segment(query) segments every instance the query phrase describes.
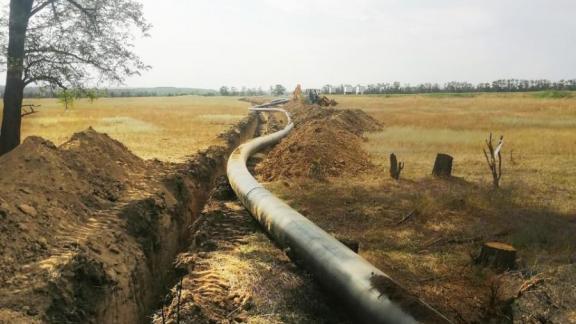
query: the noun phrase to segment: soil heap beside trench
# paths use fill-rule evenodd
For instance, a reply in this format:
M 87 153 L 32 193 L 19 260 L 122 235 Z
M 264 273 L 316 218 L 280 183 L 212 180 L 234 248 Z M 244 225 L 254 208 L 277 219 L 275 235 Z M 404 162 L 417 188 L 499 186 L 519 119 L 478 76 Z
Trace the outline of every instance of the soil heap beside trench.
M 186 163 L 172 164 L 154 160 L 145 161 L 133 154 L 121 143 L 91 129 L 75 134 L 69 141 L 58 147 L 40 137 L 29 137 L 17 148 L 0 158 L 0 323 L 44 323 L 48 322 L 115 323 L 132 323 L 144 321 L 157 303 L 158 296 L 166 290 L 175 276 L 172 265 L 176 255 L 187 244 L 190 234 L 187 229 L 196 219 L 205 203 L 216 177 L 223 172 L 227 157 L 233 148 L 255 132 L 257 116 L 251 114 L 221 136 L 228 145 L 211 147 L 193 156 Z
M 296 128 L 290 134 L 271 150 L 264 161 L 258 165 L 256 172 L 266 181 L 272 181 L 284 178 L 307 178 L 322 179 L 365 172 L 373 168 L 368 155 L 362 148 L 363 136 L 365 132 L 382 130 L 382 125 L 366 113 L 360 110 L 342 110 L 292 102 L 285 107 L 291 114 Z

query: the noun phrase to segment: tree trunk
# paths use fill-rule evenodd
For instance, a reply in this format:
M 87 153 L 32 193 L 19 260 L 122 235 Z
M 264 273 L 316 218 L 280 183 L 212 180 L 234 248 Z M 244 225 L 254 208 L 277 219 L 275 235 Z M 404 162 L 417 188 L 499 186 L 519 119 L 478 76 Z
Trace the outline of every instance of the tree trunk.
M 11 0 L 10 5 L 9 28 L 9 40 L 7 56 L 7 62 L 6 79 L 4 95 L 4 106 L 1 131 L 0 136 L 0 155 L 9 152 L 20 144 L 21 116 L 21 112 L 24 86 L 23 77 L 23 66 L 26 35 L 29 18 L 31 13 L 33 0 Z
M 516 249 L 512 246 L 504 243 L 496 242 L 487 242 L 482 246 L 480 254 L 476 260 L 476 263 L 485 266 L 504 271 L 507 270 L 514 269 L 516 265 Z
M 432 174 L 437 177 L 451 177 L 453 159 L 450 155 L 439 153 L 436 158 Z

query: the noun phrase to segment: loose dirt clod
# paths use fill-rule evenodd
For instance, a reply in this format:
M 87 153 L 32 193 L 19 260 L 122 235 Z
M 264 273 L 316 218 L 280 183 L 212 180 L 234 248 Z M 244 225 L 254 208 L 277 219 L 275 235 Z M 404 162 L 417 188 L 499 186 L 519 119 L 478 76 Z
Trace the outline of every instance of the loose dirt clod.
M 286 107 L 291 112 L 295 125 L 293 132 L 272 150 L 265 161 L 257 167 L 257 171 L 264 180 L 269 181 L 281 178 L 306 178 L 322 179 L 339 176 L 343 174 L 354 174 L 365 171 L 373 167 L 369 160 L 368 154 L 362 150 L 361 144 L 363 140 L 362 136 L 363 132 L 379 130 L 382 126 L 375 120 L 365 113 L 359 110 L 340 110 L 296 103 L 292 103 Z

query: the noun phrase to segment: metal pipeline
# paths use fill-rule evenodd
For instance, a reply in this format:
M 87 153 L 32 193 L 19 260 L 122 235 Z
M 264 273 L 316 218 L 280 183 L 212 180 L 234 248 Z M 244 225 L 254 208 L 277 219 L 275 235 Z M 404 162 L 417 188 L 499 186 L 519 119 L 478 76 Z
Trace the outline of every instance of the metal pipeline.
M 256 138 L 238 147 L 230 156 L 227 166 L 227 174 L 231 186 L 243 204 L 277 242 L 305 265 L 325 287 L 337 294 L 350 308 L 363 323 L 450 323 L 448 319 L 417 298 L 399 298 L 405 291 L 392 279 L 281 200 L 265 189 L 248 171 L 246 163 L 250 156 L 266 147 L 277 143 L 293 129 L 294 125 L 291 120 L 289 113 L 282 109 L 269 107 L 285 103 L 287 99 L 272 103 L 254 107 L 253 111 L 272 111 L 285 113 L 288 119 L 288 123 L 283 130 L 264 136 Z M 377 281 L 386 288 L 374 286 Z

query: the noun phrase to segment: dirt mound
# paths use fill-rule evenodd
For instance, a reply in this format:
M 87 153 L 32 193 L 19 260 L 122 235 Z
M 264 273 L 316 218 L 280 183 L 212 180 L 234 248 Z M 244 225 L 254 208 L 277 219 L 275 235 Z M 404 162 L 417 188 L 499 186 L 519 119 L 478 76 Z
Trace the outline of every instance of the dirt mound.
M 360 135 L 365 132 L 369 132 L 382 130 L 382 125 L 375 119 L 360 109 L 337 109 L 292 102 L 285 107 L 291 114 L 296 126 L 310 122 L 314 120 L 318 120 L 332 124 L 335 124 L 335 126 L 344 128 L 358 135 Z
M 58 148 L 50 142 L 38 137 L 29 137 L 12 152 L 0 157 L 0 202 L 4 219 L 0 231 L 0 251 L 3 259 L 0 279 L 4 279 L 13 273 L 18 264 L 28 263 L 42 257 L 52 244 L 54 233 L 66 226 L 72 226 L 87 219 L 89 215 L 89 207 L 103 208 L 116 200 L 128 182 L 129 174 L 145 168 L 144 162 L 129 152 L 122 144 L 92 130 L 88 130 L 77 134 L 69 141 Z
M 272 150 L 256 170 L 264 180 L 269 181 L 281 178 L 291 178 L 306 177 L 320 179 L 367 171 L 373 167 L 369 160 L 369 156 L 362 148 L 363 132 L 380 130 L 382 126 L 370 116 L 359 110 L 339 110 L 296 103 L 290 103 L 287 108 L 291 113 L 295 124 L 293 132 Z
M 26 309 L 26 314 L 33 316 L 42 312 L 49 314 L 61 302 L 51 303 L 47 295 L 56 300 L 84 294 L 76 284 L 72 291 L 66 290 L 75 277 L 86 275 L 95 280 L 105 276 L 102 264 L 83 252 L 88 246 L 80 243 L 87 234 L 83 229 L 89 223 L 97 223 L 96 211 L 111 207 L 128 187 L 133 186 L 138 179 L 134 175 L 149 170 L 150 166 L 127 150 L 123 145 L 107 136 L 90 129 L 72 136 L 71 140 L 59 147 L 39 137 L 29 137 L 16 149 L 0 158 L 0 293 L 2 300 L 0 307 Z M 33 297 L 34 291 L 43 291 L 45 301 L 38 300 Z M 56 272 L 63 273 L 59 278 L 51 278 Z M 97 269 L 91 275 L 87 269 Z
M 174 164 L 143 160 L 133 154 L 121 143 L 91 129 L 75 134 L 70 140 L 59 147 L 39 137 L 30 137 L 14 150 L 0 158 L 0 323 L 26 322 L 85 323 L 95 322 L 116 323 L 130 323 L 143 322 L 174 275 L 172 265 L 176 255 L 189 239 L 188 228 L 199 214 L 217 174 L 223 172 L 227 156 L 236 145 L 252 135 L 256 127 L 256 114 L 251 114 L 229 131 L 222 135 L 229 145 L 214 146 L 191 157 L 186 163 Z

